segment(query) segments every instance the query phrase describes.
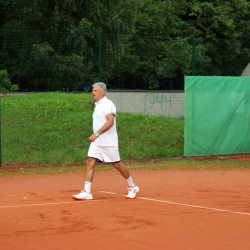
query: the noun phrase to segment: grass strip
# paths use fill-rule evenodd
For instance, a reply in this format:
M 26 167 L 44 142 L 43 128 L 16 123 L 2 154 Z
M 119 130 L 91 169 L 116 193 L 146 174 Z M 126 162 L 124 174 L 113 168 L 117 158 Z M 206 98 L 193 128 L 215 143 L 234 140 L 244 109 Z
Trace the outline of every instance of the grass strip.
M 234 160 L 229 159 L 225 160 L 221 160 L 187 161 L 183 160 L 179 161 L 172 161 L 154 162 L 134 163 L 130 163 L 126 164 L 129 170 L 146 170 L 144 169 L 159 170 L 173 169 L 180 170 L 198 170 L 202 169 L 217 170 L 246 170 L 246 169 L 250 170 L 249 160 Z M 73 165 L 69 166 L 51 166 L 29 167 L 4 167 L 0 168 L 0 177 L 24 175 L 43 174 L 59 174 L 76 173 L 85 169 L 85 165 Z M 96 164 L 95 171 L 107 170 L 111 171 L 115 170 L 111 164 Z
M 1 122 L 2 136 L 1 140 L 2 152 L 2 165 L 45 165 L 68 164 L 84 162 L 86 159 L 89 143 L 88 139 L 92 132 L 93 99 L 91 94 L 44 93 L 39 94 L 17 95 L 12 96 L 1 99 Z M 117 118 L 117 128 L 119 136 L 119 144 L 121 160 L 140 160 L 182 157 L 184 148 L 184 119 L 172 119 L 164 117 L 156 117 L 140 114 L 128 114 L 118 113 Z

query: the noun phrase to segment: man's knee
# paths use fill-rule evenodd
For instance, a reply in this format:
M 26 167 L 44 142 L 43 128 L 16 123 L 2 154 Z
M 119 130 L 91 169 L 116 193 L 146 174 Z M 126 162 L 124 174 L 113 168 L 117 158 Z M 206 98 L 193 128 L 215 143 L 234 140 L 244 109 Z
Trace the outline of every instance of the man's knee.
M 114 162 L 116 163 L 112 163 L 113 167 L 116 167 L 114 168 L 118 169 L 124 166 L 121 162 Z
M 120 162 L 116 163 L 111 164 L 123 175 L 125 179 L 127 179 L 131 176 L 130 175 L 129 171 L 125 165 Z
M 115 167 L 117 170 L 124 171 L 128 171 L 127 167 L 121 162 L 117 162 L 112 164 L 114 168 Z
M 89 158 L 89 156 L 86 161 L 86 168 L 94 168 L 96 161 L 97 160 L 93 158 Z

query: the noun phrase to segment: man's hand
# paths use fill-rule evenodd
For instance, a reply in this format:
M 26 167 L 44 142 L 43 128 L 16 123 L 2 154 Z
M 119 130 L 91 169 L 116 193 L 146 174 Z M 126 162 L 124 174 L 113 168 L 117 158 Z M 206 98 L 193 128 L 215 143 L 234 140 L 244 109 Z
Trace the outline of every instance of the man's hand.
M 98 137 L 94 134 L 92 134 L 89 138 L 90 143 L 91 142 L 94 142 Z
M 100 136 L 102 134 L 111 128 L 114 124 L 114 119 L 115 115 L 114 114 L 110 114 L 106 116 L 107 120 L 107 121 L 103 126 L 102 128 L 101 128 L 97 131 Z M 94 134 L 93 134 L 89 137 L 89 141 L 92 142 L 93 142 L 99 137 Z

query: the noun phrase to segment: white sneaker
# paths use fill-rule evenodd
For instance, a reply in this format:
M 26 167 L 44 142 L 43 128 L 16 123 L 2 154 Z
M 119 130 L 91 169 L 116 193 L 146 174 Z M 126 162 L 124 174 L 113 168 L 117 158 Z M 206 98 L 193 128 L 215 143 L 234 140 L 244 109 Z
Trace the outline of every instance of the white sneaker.
M 128 189 L 128 195 L 125 197 L 128 199 L 134 199 L 136 197 L 136 193 L 139 191 L 139 187 L 137 186 L 129 186 Z
M 78 194 L 72 196 L 73 199 L 80 200 L 92 200 L 93 198 L 92 194 L 91 193 L 87 193 L 84 189 L 83 191 L 81 190 L 82 191 Z

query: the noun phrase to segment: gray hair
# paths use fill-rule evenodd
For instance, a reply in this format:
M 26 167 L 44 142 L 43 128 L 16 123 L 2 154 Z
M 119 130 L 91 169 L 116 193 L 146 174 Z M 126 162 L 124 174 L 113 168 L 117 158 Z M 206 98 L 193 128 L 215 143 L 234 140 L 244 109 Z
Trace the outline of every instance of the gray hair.
M 106 84 L 102 82 L 98 82 L 92 85 L 94 86 L 91 87 L 99 87 L 103 90 L 104 90 L 105 93 L 107 90 Z

